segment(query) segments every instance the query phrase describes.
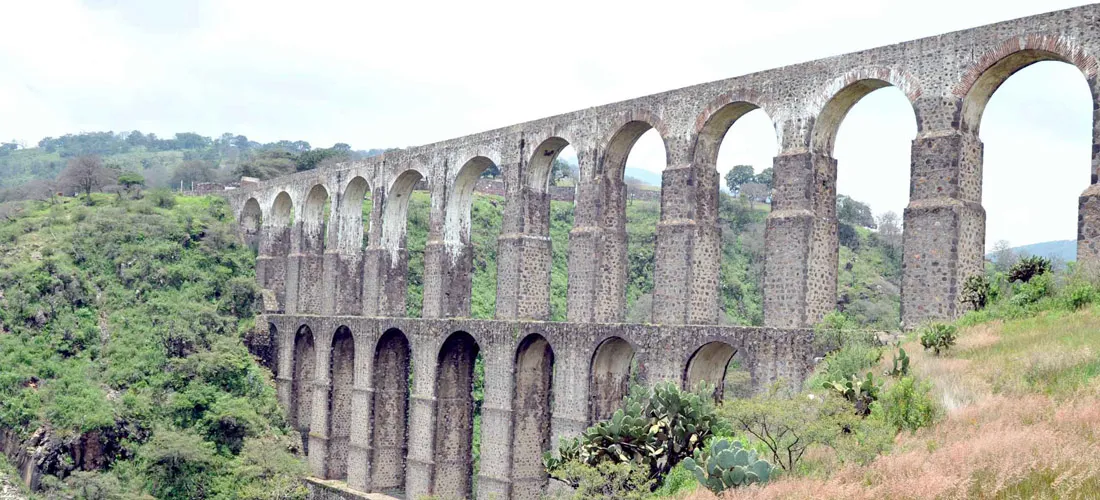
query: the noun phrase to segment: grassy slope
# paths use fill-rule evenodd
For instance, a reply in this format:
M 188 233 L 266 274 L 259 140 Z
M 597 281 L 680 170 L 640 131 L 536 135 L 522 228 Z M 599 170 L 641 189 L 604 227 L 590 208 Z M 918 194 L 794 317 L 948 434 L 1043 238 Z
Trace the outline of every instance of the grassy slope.
M 251 327 L 256 298 L 253 253 L 238 243 L 232 218 L 225 202 L 214 198 L 179 198 L 175 208 L 160 208 L 150 200 L 130 201 L 97 194 L 94 208 L 70 198 L 52 204 L 35 203 L 17 220 L 0 223 L 0 397 L 0 426 L 28 436 L 45 427 L 64 454 L 84 436 L 100 440 L 110 473 L 90 476 L 75 473 L 63 484 L 47 476 L 44 485 L 63 491 L 85 488 L 89 482 L 113 492 L 148 491 L 161 498 L 210 497 L 264 497 L 271 490 L 297 491 L 293 477 L 301 470 L 298 460 L 287 453 L 287 440 L 269 372 L 255 363 L 241 342 L 241 335 Z M 73 463 L 67 458 L 41 465 L 48 473 L 64 475 Z
M 932 382 L 947 416 L 933 427 L 899 435 L 892 451 L 866 466 L 852 466 L 836 471 L 829 479 L 795 478 L 779 480 L 765 487 L 736 491 L 727 498 L 1030 498 L 1095 498 L 1100 492 L 1100 377 L 1100 307 L 1074 313 L 1056 309 L 1033 317 L 984 323 L 962 328 L 957 347 L 939 358 L 927 353 L 913 339 L 905 343 L 916 375 Z M 687 496 L 694 499 L 714 498 L 702 488 Z

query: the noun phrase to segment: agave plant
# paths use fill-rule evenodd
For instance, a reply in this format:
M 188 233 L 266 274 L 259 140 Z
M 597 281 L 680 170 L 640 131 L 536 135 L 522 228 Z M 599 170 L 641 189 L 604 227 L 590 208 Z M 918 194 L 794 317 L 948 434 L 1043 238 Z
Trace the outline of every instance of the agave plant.
M 699 482 L 717 495 L 728 489 L 756 483 L 763 483 L 769 481 L 775 467 L 764 459 L 758 459 L 756 452 L 742 448 L 741 443 L 723 438 L 713 441 L 709 448 L 696 450 L 694 457 L 683 460 L 685 467 L 694 474 Z

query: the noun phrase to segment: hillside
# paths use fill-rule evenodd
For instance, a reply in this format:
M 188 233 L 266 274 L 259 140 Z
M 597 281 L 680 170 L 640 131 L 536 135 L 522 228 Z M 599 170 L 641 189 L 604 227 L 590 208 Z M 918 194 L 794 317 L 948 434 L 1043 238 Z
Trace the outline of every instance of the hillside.
M 1050 241 L 1015 247 L 1011 249 L 1016 255 L 1034 255 L 1059 260 L 1063 262 L 1069 262 L 1076 261 L 1077 245 L 1077 240 L 1060 240 L 1056 241 Z
M 7 450 L 29 449 L 10 458 L 16 461 L 34 460 L 37 473 L 29 479 L 39 487 L 62 497 L 130 498 L 142 492 L 161 498 L 270 498 L 271 494 L 302 495 L 296 477 L 305 467 L 293 453 L 296 445 L 287 435 L 270 374 L 249 355 L 241 340 L 252 328 L 258 299 L 252 251 L 239 243 L 230 210 L 221 199 L 180 197 L 153 191 L 136 200 L 94 194 L 94 207 L 68 197 L 28 204 L 0 224 L 0 435 Z

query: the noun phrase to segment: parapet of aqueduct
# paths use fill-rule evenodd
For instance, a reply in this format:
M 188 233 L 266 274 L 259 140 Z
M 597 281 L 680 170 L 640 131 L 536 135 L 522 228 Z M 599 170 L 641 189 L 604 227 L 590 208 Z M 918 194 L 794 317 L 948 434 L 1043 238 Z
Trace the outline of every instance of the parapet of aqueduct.
M 402 491 L 408 496 L 465 497 L 471 495 L 472 383 L 475 356 L 484 356 L 485 377 L 480 462 L 476 483 L 478 498 L 535 498 L 548 484 L 539 457 L 558 437 L 579 434 L 592 420 L 607 415 L 622 396 L 633 362 L 644 381 L 720 382 L 735 352 L 758 387 L 780 379 L 800 382 L 812 365 L 810 325 L 835 307 L 838 260 L 834 141 L 843 116 L 861 98 L 878 87 L 897 86 L 911 101 L 919 129 L 912 143 L 910 203 L 904 212 L 902 314 L 905 325 L 961 314 L 960 290 L 965 277 L 982 271 L 986 217 L 981 202 L 983 146 L 978 136 L 983 110 L 994 90 L 1014 72 L 1040 60 L 1062 61 L 1078 67 L 1092 90 L 1094 112 L 1092 182 L 1079 197 L 1078 260 L 1086 264 L 1100 261 L 1100 86 L 1097 79 L 1100 44 L 1100 5 L 1090 5 L 761 72 L 587 109 L 266 181 L 229 194 L 246 236 L 259 241 L 258 280 L 273 300 L 265 316 L 277 337 L 277 388 L 295 426 L 308 434 L 308 454 L 314 477 L 343 480 L 352 491 Z M 773 119 L 780 149 L 774 161 L 775 195 L 766 225 L 765 328 L 719 327 L 718 148 L 725 132 L 740 116 L 760 107 Z M 652 324 L 624 324 L 626 255 L 624 162 L 634 142 L 651 127 L 659 132 L 667 152 L 658 229 Z M 503 227 L 499 238 L 496 320 L 469 320 L 471 289 L 470 211 L 474 182 L 491 163 L 501 170 L 506 187 Z M 551 162 L 566 144 L 577 150 L 580 172 L 569 244 L 567 322 L 549 322 L 551 263 L 548 185 Z M 430 232 L 424 258 L 423 318 L 405 318 L 407 252 L 405 248 L 406 207 L 413 185 L 426 178 L 431 197 Z M 369 224 L 362 219 L 361 204 L 369 191 L 372 207 Z

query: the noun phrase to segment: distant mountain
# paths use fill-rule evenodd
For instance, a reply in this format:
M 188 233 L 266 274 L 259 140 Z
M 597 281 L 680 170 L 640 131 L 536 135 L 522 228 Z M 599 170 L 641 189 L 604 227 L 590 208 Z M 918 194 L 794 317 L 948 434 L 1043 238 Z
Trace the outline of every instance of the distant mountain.
M 625 168 L 625 176 L 632 177 L 637 179 L 647 184 L 657 187 L 661 187 L 662 183 L 662 178 L 661 174 L 645 170 L 634 168 Z
M 1077 240 L 1060 240 L 1054 241 L 1044 242 L 1021 246 L 1012 249 L 1018 254 L 1025 253 L 1029 255 L 1033 255 L 1062 260 L 1066 262 L 1076 261 Z

